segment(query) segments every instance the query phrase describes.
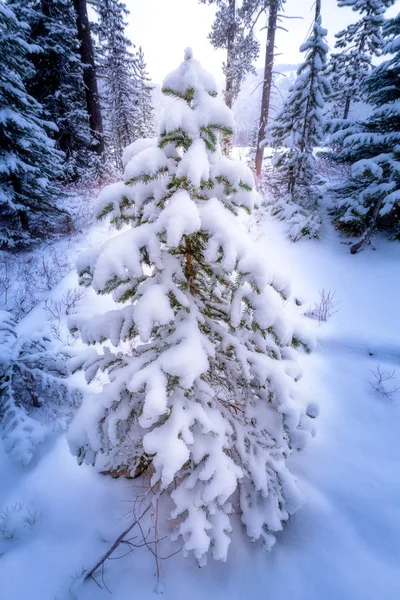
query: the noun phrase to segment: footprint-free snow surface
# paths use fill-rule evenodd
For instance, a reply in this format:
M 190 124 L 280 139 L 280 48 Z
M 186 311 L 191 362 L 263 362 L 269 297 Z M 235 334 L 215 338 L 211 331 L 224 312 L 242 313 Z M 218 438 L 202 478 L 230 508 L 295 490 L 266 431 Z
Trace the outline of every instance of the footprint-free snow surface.
M 127 555 L 118 560 L 109 560 L 94 581 L 83 583 L 81 573 L 90 568 L 127 526 L 132 518 L 132 497 L 140 493 L 140 483 L 102 476 L 87 466 L 78 467 L 63 437 L 55 439 L 29 467 L 16 466 L 0 451 L 0 507 L 3 515 L 0 533 L 0 600 L 146 600 L 161 592 L 167 600 L 257 599 L 272 600 L 398 600 L 400 593 L 400 392 L 387 398 L 372 387 L 374 369 L 395 373 L 400 388 L 400 245 L 379 239 L 355 257 L 330 228 L 319 241 L 302 241 L 296 244 L 286 241 L 281 223 L 264 216 L 252 229 L 260 251 L 272 267 L 290 280 L 293 291 L 306 308 L 318 301 L 320 289 L 335 291 L 339 310 L 324 324 L 309 320 L 317 341 L 315 352 L 301 357 L 304 376 L 300 383 L 303 394 L 320 406 L 316 437 L 305 451 L 290 460 L 304 496 L 304 506 L 289 521 L 270 554 L 235 533 L 227 563 L 211 562 L 202 570 L 179 553 L 159 563 L 160 572 L 157 584 L 155 560 L 138 531 L 132 530 L 132 543 L 142 547 L 120 547 L 112 557 Z M 158 553 L 163 556 L 175 552 L 175 547 L 161 546 Z M 145 526 L 154 530 L 155 514 Z M 397 384 L 394 378 L 388 382 L 391 390 Z

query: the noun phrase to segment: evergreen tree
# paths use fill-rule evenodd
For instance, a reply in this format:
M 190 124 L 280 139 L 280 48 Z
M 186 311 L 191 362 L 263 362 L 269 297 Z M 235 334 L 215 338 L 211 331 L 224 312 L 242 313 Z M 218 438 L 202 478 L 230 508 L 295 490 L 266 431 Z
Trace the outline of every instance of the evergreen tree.
M 336 147 L 342 150 L 333 157 L 351 165 L 351 178 L 335 189 L 338 200 L 338 205 L 335 211 L 335 223 L 341 229 L 351 234 L 363 234 L 362 239 L 352 249 L 353 254 L 366 243 L 375 229 L 387 230 L 390 236 L 400 238 L 400 15 L 385 22 L 383 29 L 384 53 L 389 58 L 373 69 L 362 85 L 362 92 L 374 108 L 372 114 L 363 121 L 351 122 L 335 121 L 331 123 L 331 143 Z
M 30 27 L 29 42 L 40 47 L 40 52 L 31 53 L 30 58 L 35 70 L 32 79 L 27 82 L 27 90 L 43 107 L 45 118 L 57 124 L 57 130 L 54 135 L 58 146 L 65 154 L 66 164 L 63 170 L 65 179 L 73 180 L 83 175 L 87 168 L 90 139 L 89 120 L 86 106 L 84 82 L 77 35 L 75 13 L 70 0 L 21 0 L 18 5 L 30 11 L 29 23 Z
M 138 119 L 138 92 L 137 88 L 138 68 L 137 60 L 132 51 L 132 44 L 125 35 L 125 17 L 129 12 L 120 0 L 97 0 L 96 7 L 99 17 L 98 30 L 100 47 L 99 52 L 99 72 L 104 84 L 103 97 L 106 126 L 106 133 L 113 158 L 118 168 L 122 170 L 122 153 L 125 147 L 138 138 L 138 133 L 136 123 Z
M 338 6 L 343 7 L 351 7 L 353 11 L 358 12 L 361 17 L 356 23 L 352 23 L 345 29 L 335 35 L 336 39 L 335 48 L 339 51 L 332 53 L 327 70 L 332 87 L 331 99 L 333 103 L 332 112 L 332 117 L 347 119 L 349 115 L 351 104 L 362 100 L 361 83 L 370 70 L 374 56 L 379 56 L 381 51 L 381 29 L 384 19 L 384 13 L 387 7 L 393 4 L 395 0 L 338 0 Z
M 146 65 L 142 48 L 140 46 L 137 55 L 137 76 L 136 87 L 137 101 L 135 126 L 136 132 L 136 138 L 151 138 L 155 136 L 154 117 L 154 111 L 152 99 L 152 94 L 153 86 L 150 85 L 150 80 L 146 69 Z
M 252 28 L 246 28 L 243 18 L 242 11 L 238 9 L 237 0 L 199 0 L 203 3 L 215 4 L 217 8 L 215 19 L 209 38 L 214 48 L 227 50 L 227 59 L 223 66 L 223 70 L 226 80 L 225 93 L 225 101 L 228 107 L 232 108 L 233 104 L 239 93 L 242 84 L 247 74 L 256 72 L 253 65 L 259 54 L 259 43 L 254 37 Z
M 257 198 L 252 173 L 243 163 L 230 160 L 220 154 L 218 136 L 232 134 L 232 113 L 217 97 L 215 80 L 203 70 L 187 48 L 184 63 L 164 80 L 163 92 L 176 100 L 163 117 L 159 141 L 139 140 L 131 146 L 123 182 L 107 187 L 99 197 L 98 218 L 110 215 L 113 226 L 130 225 L 122 234 L 80 256 L 78 267 L 82 284 L 93 287 L 99 294 L 111 294 L 120 307 L 88 319 L 75 315 L 70 327 L 79 329 L 84 343 L 95 344 L 108 339 L 117 349 L 92 350 L 75 365 L 84 369 L 89 381 L 99 369 L 107 372 L 109 381 L 100 393 L 88 398 L 70 429 L 70 447 L 80 460 L 104 469 L 135 474 L 147 464 L 153 473 L 151 484 L 171 497 L 175 505 L 172 513 L 186 553 L 192 551 L 202 565 L 209 551 L 215 559 L 225 560 L 230 542 L 232 503 L 236 503 L 250 539 L 263 541 L 270 549 L 282 524 L 298 506 L 298 492 L 285 460 L 291 452 L 302 447 L 311 434 L 313 410 L 306 413 L 295 400 L 295 382 L 299 376 L 295 348 L 306 343 L 301 334 L 301 323 L 291 324 L 297 310 L 282 281 L 268 275 L 237 212 L 240 206 L 250 211 Z
M 7 454 L 26 465 L 30 462 L 37 446 L 50 434 L 56 430 L 64 428 L 70 419 L 73 407 L 78 403 L 79 394 L 70 390 L 65 379 L 68 373 L 65 367 L 66 355 L 54 353 L 48 339 L 40 334 L 19 336 L 16 323 L 11 314 L 0 310 L 0 432 Z
M 25 82 L 33 77 L 33 68 L 26 56 L 35 49 L 27 43 L 28 27 L 26 23 L 18 20 L 14 12 L 0 1 L 0 194 L 0 245 L 7 247 L 21 247 L 32 243 L 44 234 L 48 234 L 60 225 L 60 217 L 64 218 L 64 214 L 56 205 L 56 199 L 61 196 L 53 181 L 61 175 L 61 163 L 63 155 L 54 148 L 54 141 L 49 138 L 47 132 L 55 129 L 54 124 L 45 121 L 41 118 L 42 106 L 26 92 Z
M 320 2 L 317 0 L 315 19 L 310 36 L 299 50 L 306 53 L 305 61 L 299 67 L 296 80 L 280 112 L 273 123 L 267 130 L 265 143 L 279 149 L 273 159 L 275 183 L 277 187 L 275 194 L 279 196 L 285 196 L 284 201 L 279 203 L 274 209 L 284 218 L 291 220 L 296 226 L 291 230 L 290 237 L 295 240 L 303 235 L 316 236 L 320 220 L 308 212 L 316 207 L 317 197 L 315 186 L 315 161 L 313 150 L 320 145 L 323 137 L 324 121 L 323 115 L 324 99 L 330 92 L 329 82 L 324 75 L 324 70 L 328 48 L 324 39 L 328 31 L 321 26 Z M 293 206 L 284 208 L 289 202 Z

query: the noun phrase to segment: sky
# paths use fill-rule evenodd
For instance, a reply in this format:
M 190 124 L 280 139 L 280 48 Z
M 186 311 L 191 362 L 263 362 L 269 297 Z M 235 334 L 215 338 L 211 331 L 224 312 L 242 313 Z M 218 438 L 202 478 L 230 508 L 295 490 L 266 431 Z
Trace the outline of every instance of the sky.
M 221 82 L 223 78 L 221 68 L 226 52 L 214 50 L 207 38 L 214 18 L 214 7 L 206 4 L 200 4 L 198 0 L 124 0 L 130 11 L 127 34 L 136 46 L 142 46 L 150 77 L 153 82 L 160 83 L 169 72 L 178 66 L 183 59 L 183 52 L 186 47 L 192 47 L 196 59 Z M 290 32 L 278 31 L 276 41 L 277 63 L 298 64 L 302 60 L 299 48 L 306 37 L 313 19 L 314 0 L 287 0 L 285 6 L 285 14 L 302 18 L 297 20 L 286 19 L 282 23 Z M 351 22 L 357 20 L 356 14 L 349 8 L 339 8 L 336 0 L 322 0 L 322 23 L 328 30 L 328 44 L 332 48 L 334 44 L 334 34 L 344 28 Z M 257 34 L 261 43 L 261 52 L 256 67 L 263 67 L 266 30 L 261 30 L 265 23 L 260 18 Z M 396 0 L 396 5 L 387 11 L 387 16 L 394 16 L 400 9 L 400 0 Z

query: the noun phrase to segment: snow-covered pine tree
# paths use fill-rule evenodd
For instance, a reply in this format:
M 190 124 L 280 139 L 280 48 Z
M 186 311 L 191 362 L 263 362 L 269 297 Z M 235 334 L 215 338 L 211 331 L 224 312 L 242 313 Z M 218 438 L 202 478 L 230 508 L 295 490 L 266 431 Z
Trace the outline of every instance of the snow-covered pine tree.
M 215 18 L 209 38 L 212 45 L 217 49 L 223 49 L 227 51 L 226 61 L 223 65 L 223 70 L 226 80 L 224 95 L 227 106 L 231 108 L 239 93 L 242 84 L 246 76 L 250 73 L 255 73 L 254 63 L 259 53 L 259 44 L 253 33 L 253 29 L 246 27 L 241 12 L 238 8 L 238 0 L 200 0 L 201 3 L 215 4 L 217 9 Z
M 53 140 L 46 133 L 55 128 L 54 124 L 42 120 L 42 106 L 26 92 L 25 82 L 33 76 L 33 70 L 27 56 L 34 48 L 27 43 L 28 27 L 26 23 L 18 19 L 13 11 L 0 1 L 0 121 L 1 125 L 0 142 L 0 246 L 11 248 L 23 247 L 32 243 L 45 234 L 47 235 L 63 222 L 65 227 L 65 215 L 56 205 L 61 193 L 54 183 L 55 178 L 61 176 L 62 153 L 55 149 Z
M 40 334 L 32 335 L 19 335 L 16 323 L 11 314 L 0 310 L 0 431 L 6 451 L 10 456 L 26 465 L 30 462 L 37 446 L 51 433 L 66 426 L 71 417 L 72 411 L 78 402 L 79 394 L 71 391 L 66 382 L 67 371 L 65 367 L 66 355 L 54 353 L 47 338 Z
M 348 119 L 352 103 L 362 101 L 361 83 L 371 69 L 373 57 L 379 56 L 381 51 L 381 28 L 384 21 L 384 11 L 393 4 L 395 0 L 338 0 L 338 6 L 343 7 L 351 7 L 353 11 L 359 13 L 361 18 L 355 23 L 351 23 L 348 27 L 336 34 L 335 49 L 338 51 L 332 53 L 327 68 L 327 73 L 332 87 L 331 102 L 331 117 Z
M 150 84 L 150 80 L 147 71 L 142 48 L 140 46 L 137 55 L 137 79 L 136 83 L 137 103 L 136 111 L 135 132 L 136 138 L 151 138 L 155 136 L 154 115 L 154 111 L 152 97 L 153 86 Z
M 400 15 L 394 18 L 386 21 L 383 27 L 383 53 L 389 58 L 373 69 L 362 85 L 362 92 L 373 107 L 373 113 L 363 121 L 352 122 L 339 120 L 331 122 L 331 143 L 342 150 L 333 157 L 350 165 L 352 174 L 351 178 L 335 189 L 338 201 L 334 214 L 337 227 L 352 235 L 363 234 L 359 243 L 352 247 L 352 252 L 356 252 L 367 242 L 375 229 L 386 230 L 391 237 L 400 238 Z
M 277 149 L 275 156 L 273 157 L 275 196 L 277 200 L 273 207 L 273 213 L 288 221 L 290 227 L 289 236 L 295 241 L 303 236 L 317 237 L 321 219 L 316 213 L 318 194 L 315 184 L 315 164 L 314 149 L 322 142 L 324 130 L 324 119 L 323 114 L 324 100 L 330 92 L 330 85 L 324 74 L 328 49 L 324 39 L 328 31 L 321 26 L 320 1 L 317 0 L 315 20 L 309 38 L 299 49 L 306 54 L 304 62 L 299 67 L 296 80 L 281 110 L 275 119 L 273 124 L 267 128 L 264 143 Z
M 71 0 L 18 0 L 18 10 L 24 9 L 29 12 L 29 22 L 30 28 L 29 43 L 39 46 L 41 51 L 30 54 L 29 58 L 34 68 L 34 74 L 27 84 L 27 91 L 42 105 L 44 117 L 57 125 L 57 131 L 53 134 L 58 147 L 64 152 L 66 163 L 63 169 L 63 177 L 68 180 L 74 180 L 83 176 L 88 167 L 90 140 L 89 120 L 86 105 L 83 71 L 77 38 L 76 17 Z
M 185 553 L 192 552 L 202 565 L 209 551 L 215 559 L 226 560 L 233 522 L 232 511 L 239 513 L 251 540 L 261 539 L 270 549 L 282 524 L 298 506 L 299 494 L 285 461 L 291 452 L 302 447 L 309 438 L 315 413 L 307 411 L 296 398 L 296 382 L 300 374 L 296 359 L 296 347 L 308 344 L 301 332 L 296 306 L 283 282 L 265 269 L 265 258 L 259 256 L 238 213 L 240 206 L 250 212 L 257 198 L 252 173 L 244 164 L 220 155 L 218 136 L 232 134 L 232 113 L 217 96 L 215 80 L 204 71 L 187 48 L 184 62 L 163 81 L 163 92 L 175 99 L 166 109 L 158 141 L 138 140 L 129 149 L 123 182 L 108 186 L 99 197 L 98 218 L 110 215 L 113 225 L 130 224 L 129 228 L 101 246 L 86 251 L 79 259 L 78 268 L 82 284 L 93 287 L 99 294 L 111 294 L 120 307 L 96 316 L 73 316 L 70 327 L 79 330 L 83 341 L 89 344 L 107 343 L 99 353 L 93 348 L 74 367 L 84 369 L 89 382 L 99 369 L 107 373 L 109 381 L 101 391 L 86 399 L 69 432 L 70 447 L 80 461 L 95 465 L 99 469 L 135 474 L 151 462 L 152 486 L 172 498 L 175 505 L 172 516 L 177 523 L 176 538 L 182 538 Z
M 129 12 L 122 0 L 96 0 L 95 7 L 99 17 L 98 27 L 99 45 L 99 73 L 103 83 L 103 95 L 105 130 L 107 141 L 110 146 L 109 150 L 118 169 L 122 169 L 122 155 L 124 148 L 138 138 L 136 123 L 138 99 L 137 86 L 138 68 L 137 59 L 132 50 L 132 44 L 125 34 L 126 23 L 125 18 Z

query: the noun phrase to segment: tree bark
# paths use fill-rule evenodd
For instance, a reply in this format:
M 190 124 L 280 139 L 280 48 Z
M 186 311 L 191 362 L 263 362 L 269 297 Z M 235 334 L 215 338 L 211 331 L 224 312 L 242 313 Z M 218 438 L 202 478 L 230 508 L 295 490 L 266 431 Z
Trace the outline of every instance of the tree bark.
M 360 240 L 350 248 L 351 254 L 355 254 L 367 244 L 371 237 L 375 229 L 379 211 L 381 207 L 383 200 L 383 195 L 381 195 L 376 202 L 374 208 L 373 213 L 371 218 L 371 222 L 364 232 Z
M 87 10 L 87 5 L 86 0 L 73 0 L 75 9 L 78 34 L 78 38 L 80 42 L 80 53 L 82 62 L 84 66 L 83 76 L 85 88 L 87 108 L 89 116 L 89 122 L 94 142 L 93 147 L 94 151 L 101 157 L 103 157 L 104 151 L 104 144 L 102 118 L 98 90 L 94 57 L 93 45 L 90 32 L 90 28 Z
M 271 0 L 269 10 L 268 27 L 266 49 L 264 73 L 262 97 L 261 109 L 257 141 L 257 146 L 255 164 L 256 162 L 256 177 L 260 178 L 261 174 L 264 151 L 261 144 L 265 136 L 265 128 L 268 122 L 269 115 L 272 81 L 274 58 L 275 39 L 278 11 L 280 0 Z

